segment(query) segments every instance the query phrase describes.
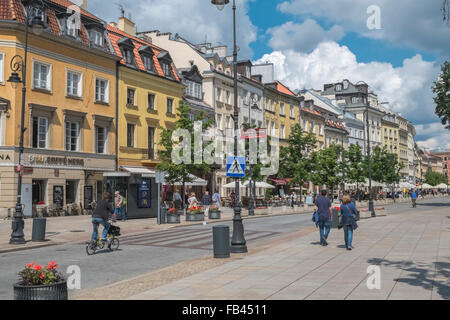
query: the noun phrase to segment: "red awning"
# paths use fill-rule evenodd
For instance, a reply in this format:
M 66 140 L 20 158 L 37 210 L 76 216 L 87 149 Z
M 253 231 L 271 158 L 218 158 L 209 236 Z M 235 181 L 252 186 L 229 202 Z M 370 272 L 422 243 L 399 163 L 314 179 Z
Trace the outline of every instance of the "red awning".
M 285 179 L 269 179 L 269 180 L 274 182 L 277 185 L 283 185 L 281 186 L 287 185 L 287 183 Z

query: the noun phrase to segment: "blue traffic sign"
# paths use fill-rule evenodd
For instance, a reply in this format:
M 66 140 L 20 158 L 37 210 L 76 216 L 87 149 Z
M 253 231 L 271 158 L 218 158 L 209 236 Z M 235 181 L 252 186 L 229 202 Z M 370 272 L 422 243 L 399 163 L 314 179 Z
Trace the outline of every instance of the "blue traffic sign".
M 245 176 L 245 169 L 246 161 L 245 157 L 227 157 L 227 177 L 238 178 L 244 178 Z

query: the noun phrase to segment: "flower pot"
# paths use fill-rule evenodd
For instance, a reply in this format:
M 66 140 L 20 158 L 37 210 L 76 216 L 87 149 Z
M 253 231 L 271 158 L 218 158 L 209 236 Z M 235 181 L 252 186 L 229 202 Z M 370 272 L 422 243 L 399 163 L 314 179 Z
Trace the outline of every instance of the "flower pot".
M 186 221 L 193 222 L 204 221 L 205 215 L 204 217 L 204 213 L 189 213 L 189 211 L 186 215 Z
M 180 215 L 178 214 L 168 214 L 167 217 L 167 223 L 170 224 L 179 224 L 180 222 Z
M 64 281 L 59 283 L 49 285 L 31 286 L 24 286 L 20 284 L 14 284 L 14 300 L 68 300 L 68 294 L 67 283 L 68 282 Z
M 212 211 L 214 212 L 209 211 L 208 217 L 210 218 L 208 219 L 221 219 L 221 211 L 219 210 L 217 211 Z

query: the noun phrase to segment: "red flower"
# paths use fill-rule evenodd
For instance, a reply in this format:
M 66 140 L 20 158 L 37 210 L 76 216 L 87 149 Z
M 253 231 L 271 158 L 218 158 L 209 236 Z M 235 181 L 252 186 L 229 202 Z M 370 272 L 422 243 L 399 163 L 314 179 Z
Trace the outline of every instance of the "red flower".
M 44 273 L 41 273 L 40 278 L 41 280 L 44 279 L 45 275 Z
M 41 271 L 42 267 L 40 265 L 36 265 L 34 268 L 35 270 L 40 271 Z

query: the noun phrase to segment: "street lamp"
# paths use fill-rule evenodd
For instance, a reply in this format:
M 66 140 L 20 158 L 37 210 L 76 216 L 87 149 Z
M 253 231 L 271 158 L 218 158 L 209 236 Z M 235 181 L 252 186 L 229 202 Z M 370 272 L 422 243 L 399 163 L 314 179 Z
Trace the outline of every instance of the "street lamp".
M 27 66 L 28 50 L 28 43 L 29 25 L 38 30 L 43 28 L 44 24 L 40 16 L 37 15 L 36 12 L 43 12 L 44 4 L 41 0 L 33 0 L 30 5 L 26 7 L 25 28 L 25 45 L 24 58 L 19 55 L 14 56 L 11 60 L 10 66 L 12 73 L 7 82 L 11 83 L 13 89 L 17 88 L 20 83 L 22 83 L 22 95 L 21 118 L 21 125 L 19 149 L 19 162 L 18 171 L 17 200 L 12 225 L 12 231 L 10 240 L 10 244 L 26 244 L 23 231 L 24 227 L 24 220 L 22 204 L 22 181 L 23 171 L 24 133 L 25 131 L 24 124 L 26 93 L 26 78 L 27 74 L 26 70 Z M 20 78 L 19 72 L 22 72 L 22 78 Z
M 370 138 L 369 117 L 369 106 L 367 103 L 366 107 L 367 117 L 366 115 L 367 136 L 367 147 L 368 167 L 369 188 L 369 210 L 371 213 L 372 218 L 373 217 L 377 217 L 375 215 L 373 199 L 372 190 L 372 183 L 371 162 L 371 157 L 370 142 Z
M 252 185 L 252 176 L 253 172 L 251 170 L 251 165 L 250 160 L 248 165 L 249 167 L 250 176 L 249 183 L 250 193 L 248 209 L 249 213 L 249 216 L 253 216 L 255 215 L 254 210 L 255 200 L 254 202 L 255 191 Z M 260 110 L 257 104 L 257 97 L 254 96 L 256 95 L 252 95 L 252 99 L 249 106 L 249 125 L 251 125 L 251 110 Z
M 234 206 L 233 229 L 233 233 L 231 243 L 231 253 L 246 253 L 247 251 L 246 241 L 244 235 L 244 229 L 241 215 L 240 192 L 240 186 L 239 179 L 235 179 L 235 188 L 236 200 Z M 235 0 L 233 0 L 233 38 L 234 40 L 233 57 L 234 91 L 234 127 L 236 131 L 239 126 L 238 93 L 237 70 L 237 56 L 236 33 L 236 5 Z M 219 10 L 223 9 L 225 5 L 229 3 L 229 0 L 211 0 L 212 4 L 216 5 Z M 234 153 L 236 157 L 238 154 L 238 141 L 236 132 L 235 130 L 234 139 Z

